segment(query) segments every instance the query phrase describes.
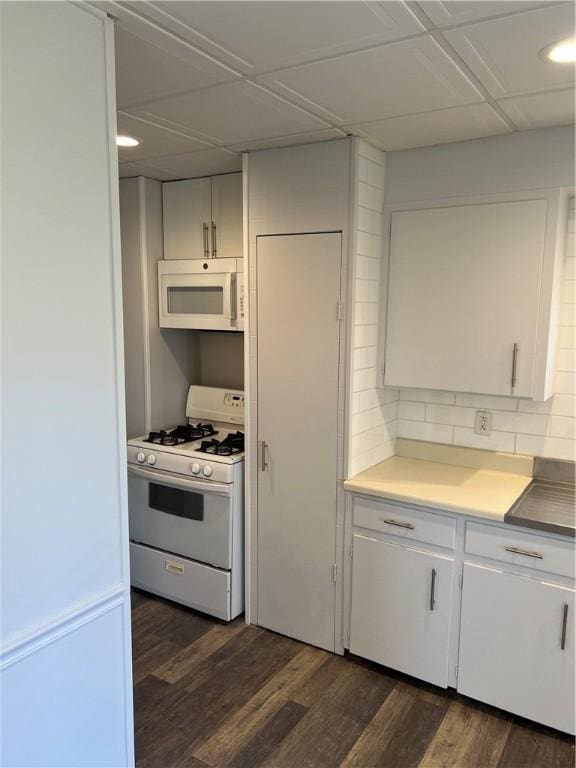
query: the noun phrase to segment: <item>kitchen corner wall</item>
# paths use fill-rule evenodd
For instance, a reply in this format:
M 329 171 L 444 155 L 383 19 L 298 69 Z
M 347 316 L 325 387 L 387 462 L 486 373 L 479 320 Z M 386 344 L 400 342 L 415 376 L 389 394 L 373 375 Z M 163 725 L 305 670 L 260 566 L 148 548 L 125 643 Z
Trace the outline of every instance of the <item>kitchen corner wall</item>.
M 357 474 L 394 454 L 394 444 L 397 433 L 398 390 L 378 387 L 378 337 L 381 317 L 383 254 L 383 214 L 385 167 L 385 153 L 360 140 L 356 140 L 355 177 L 353 181 L 353 253 L 351 305 L 353 315 L 352 330 L 351 373 L 348 457 L 348 477 Z
M 560 312 L 555 395 L 544 403 L 505 397 L 491 397 L 439 391 L 401 389 L 398 407 L 398 437 L 409 438 L 493 450 L 563 459 L 574 459 L 576 455 L 576 309 L 575 199 L 571 198 L 569 207 L 567 246 L 563 277 L 563 301 Z M 492 433 L 488 438 L 474 434 L 475 409 L 486 409 L 492 413 Z

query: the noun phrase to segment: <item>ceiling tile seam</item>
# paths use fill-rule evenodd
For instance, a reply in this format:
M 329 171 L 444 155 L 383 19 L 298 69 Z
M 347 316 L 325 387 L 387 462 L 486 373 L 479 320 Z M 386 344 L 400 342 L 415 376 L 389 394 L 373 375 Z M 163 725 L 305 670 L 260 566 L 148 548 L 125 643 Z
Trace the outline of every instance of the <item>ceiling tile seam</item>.
M 205 144 L 205 147 L 200 148 L 198 151 L 202 151 L 203 149 L 218 148 L 220 145 L 214 143 L 186 133 L 180 130 L 157 123 L 150 119 L 137 114 L 132 114 L 119 108 L 116 113 L 121 116 L 144 124 L 181 138 L 189 140 L 192 142 L 199 142 Z
M 138 34 L 134 29 L 130 29 L 122 25 L 135 21 L 149 27 L 165 36 L 168 40 L 172 40 L 182 45 L 201 57 L 207 59 L 212 63 L 226 70 L 236 77 L 240 77 L 243 73 L 233 68 L 229 63 L 221 61 L 212 54 L 199 47 L 177 34 L 152 21 L 131 9 L 119 4 L 116 0 L 111 0 L 110 4 L 112 5 L 114 11 L 119 15 L 115 17 L 115 22 L 127 32 L 158 48 L 154 43 Z M 179 60 L 190 64 L 186 59 L 182 59 L 175 50 L 170 54 Z
M 429 33 L 437 42 L 454 64 L 470 81 L 476 88 L 480 94 L 501 118 L 506 125 L 513 131 L 520 129 L 501 107 L 470 68 L 444 36 L 441 31 L 437 29 L 432 21 L 421 7 L 418 5 L 414 7 L 415 14 L 419 17 L 422 23 L 429 29 Z
M 574 85 L 565 85 L 567 84 L 534 91 L 527 91 L 517 92 L 501 97 L 497 97 L 496 101 L 499 103 L 505 101 L 513 99 L 543 96 L 556 93 L 561 93 L 565 91 L 570 91 L 574 94 L 575 92 Z
M 513 10 L 503 14 L 489 16 L 476 19 L 470 19 L 440 26 L 431 20 L 426 13 L 420 2 L 409 2 L 410 9 L 416 9 L 426 15 L 432 28 L 443 32 L 447 32 L 460 29 L 464 27 L 473 26 L 494 21 L 504 20 L 514 16 L 518 16 L 547 8 L 553 8 L 570 5 L 570 3 L 561 0 L 557 2 L 533 2 L 531 7 L 524 8 Z M 498 0 L 487 0 L 496 4 Z
M 379 118 L 372 120 L 353 122 L 347 122 L 340 125 L 339 128 L 344 128 L 358 126 L 368 126 L 378 123 L 407 118 L 410 118 L 443 112 L 447 112 L 452 110 L 472 108 L 487 105 L 487 101 L 479 100 L 470 103 L 453 105 L 444 107 L 425 110 L 421 110 L 391 117 Z

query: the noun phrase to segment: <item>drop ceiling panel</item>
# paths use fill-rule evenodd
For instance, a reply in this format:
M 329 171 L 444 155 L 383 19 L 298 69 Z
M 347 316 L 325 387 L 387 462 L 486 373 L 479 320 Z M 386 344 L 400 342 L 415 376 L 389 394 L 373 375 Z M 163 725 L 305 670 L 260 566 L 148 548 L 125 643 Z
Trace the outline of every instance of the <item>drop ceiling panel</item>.
M 169 173 L 142 163 L 128 163 L 119 163 L 119 174 L 120 178 L 129 178 L 137 176 L 143 176 L 161 181 L 165 181 L 174 180 L 180 178 L 177 174 Z
M 505 121 L 487 104 L 473 105 L 398 117 L 376 122 L 349 126 L 350 131 L 363 137 L 385 150 L 398 150 L 483 137 L 512 132 Z
M 534 0 L 517 1 L 509 0 L 423 0 L 417 4 L 438 27 L 442 27 L 474 21 L 533 9 L 548 4 L 545 2 L 538 2 Z
M 115 28 L 116 57 L 117 99 L 120 108 L 175 93 L 203 87 L 233 79 L 235 75 L 230 70 L 203 56 L 187 49 L 188 58 L 186 60 L 162 48 L 127 31 L 117 24 Z
M 481 97 L 476 89 L 431 37 L 426 37 L 388 45 L 263 76 L 259 78 L 272 88 L 293 98 L 335 123 L 356 123 L 480 101 Z
M 130 3 L 130 7 L 154 19 L 174 32 L 209 51 L 215 56 L 247 74 L 285 67 L 299 63 L 402 38 L 421 32 L 424 28 L 408 8 L 401 2 L 180 2 L 167 1 L 146 4 Z
M 239 152 L 282 147 L 319 142 L 346 137 L 346 131 L 334 128 L 330 128 L 317 131 L 313 131 L 293 134 L 277 137 L 260 139 L 228 145 L 228 149 Z
M 574 67 L 569 64 L 559 65 L 539 57 L 539 50 L 552 43 L 574 35 L 574 9 L 571 3 L 532 11 L 509 17 L 452 30 L 445 33 L 447 39 L 494 97 L 501 97 L 560 88 L 574 84 Z
M 121 161 L 131 162 L 144 160 L 158 156 L 181 153 L 205 149 L 211 146 L 205 142 L 182 135 L 119 111 L 118 116 L 118 134 L 127 135 L 137 139 L 142 143 L 136 147 L 119 147 L 119 157 Z
M 293 106 L 254 83 L 244 81 L 207 89 L 182 96 L 149 104 L 137 110 L 139 114 L 162 120 L 178 126 L 192 129 L 215 143 L 228 144 L 278 136 L 327 127 L 325 122 Z
M 544 93 L 515 97 L 499 101 L 500 106 L 512 120 L 517 127 L 523 130 L 570 124 L 574 123 L 575 105 L 574 88 Z
M 154 171 L 161 171 L 173 178 L 190 178 L 242 170 L 242 156 L 223 149 L 213 149 L 160 158 L 149 164 Z

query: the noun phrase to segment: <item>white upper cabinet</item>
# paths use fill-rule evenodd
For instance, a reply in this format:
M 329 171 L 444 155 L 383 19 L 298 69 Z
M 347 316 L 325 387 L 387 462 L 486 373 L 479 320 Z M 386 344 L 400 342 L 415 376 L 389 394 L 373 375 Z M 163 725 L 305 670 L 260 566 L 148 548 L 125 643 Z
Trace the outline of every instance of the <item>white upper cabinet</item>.
M 164 259 L 204 259 L 218 257 L 241 258 L 243 250 L 242 229 L 242 173 L 235 173 L 219 176 L 163 183 Z
M 412 204 L 390 210 L 389 271 L 384 383 L 390 386 L 434 389 L 519 397 L 545 400 L 553 394 L 555 330 L 566 218 L 566 196 L 558 190 L 540 193 L 494 196 L 424 205 Z
M 243 220 L 242 197 L 242 173 L 233 173 L 216 176 L 212 178 L 212 210 L 211 243 L 213 255 L 222 258 L 241 258 L 243 254 Z

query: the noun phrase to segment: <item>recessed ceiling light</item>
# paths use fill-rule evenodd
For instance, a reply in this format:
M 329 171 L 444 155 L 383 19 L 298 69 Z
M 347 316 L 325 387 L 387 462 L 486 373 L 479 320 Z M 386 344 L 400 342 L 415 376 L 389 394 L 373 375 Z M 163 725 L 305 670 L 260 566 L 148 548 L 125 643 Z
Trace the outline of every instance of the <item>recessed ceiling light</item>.
M 576 61 L 576 39 L 571 38 L 546 46 L 540 53 L 541 57 L 555 63 L 572 63 Z
M 140 144 L 139 140 L 129 136 L 117 135 L 116 142 L 117 146 L 124 147 L 134 147 Z

